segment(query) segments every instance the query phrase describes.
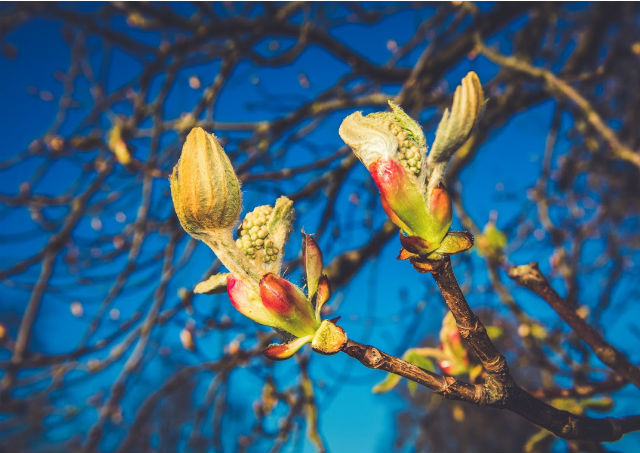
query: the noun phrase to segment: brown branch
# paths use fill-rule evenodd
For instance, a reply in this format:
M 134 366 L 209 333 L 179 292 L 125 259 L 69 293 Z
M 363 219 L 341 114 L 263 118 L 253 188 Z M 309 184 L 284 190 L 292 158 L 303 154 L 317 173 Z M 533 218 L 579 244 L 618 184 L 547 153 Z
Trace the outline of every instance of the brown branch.
M 539 399 L 562 398 L 585 398 L 604 393 L 609 393 L 620 389 L 629 383 L 622 376 L 613 375 L 608 378 L 599 382 L 592 382 L 576 384 L 572 387 L 568 388 L 555 387 L 551 388 L 541 388 L 528 390 L 531 395 Z
M 349 339 L 343 349 L 345 353 L 359 361 L 368 368 L 379 369 L 399 375 L 428 388 L 448 399 L 460 400 L 479 405 L 486 405 L 496 408 L 509 410 L 564 439 L 604 442 L 618 440 L 625 433 L 640 430 L 640 416 L 598 419 L 572 414 L 566 411 L 557 409 L 536 398 L 515 384 L 503 389 L 505 397 L 495 399 L 491 393 L 493 389 L 485 383 L 472 385 L 461 381 L 451 376 L 441 376 L 418 367 L 398 358 L 385 353 L 372 346 L 362 344 Z
M 487 379 L 481 387 L 473 386 L 473 397 L 465 400 L 478 404 L 478 402 L 498 408 L 509 410 L 565 439 L 573 439 L 599 441 L 617 440 L 626 432 L 640 430 L 640 415 L 618 419 L 608 418 L 600 420 L 576 415 L 557 409 L 534 397 L 516 384 L 510 374 L 506 360 L 492 343 L 482 323 L 470 308 L 458 284 L 452 269 L 449 257 L 440 261 L 431 272 L 449 309 L 455 318 L 461 337 L 480 361 L 487 372 Z M 409 378 L 416 372 L 415 367 L 406 370 L 406 365 L 374 348 L 365 349 L 356 357 L 368 367 L 384 369 Z M 428 387 L 437 389 L 437 375 L 425 372 L 419 374 L 417 382 Z M 461 392 L 453 395 L 463 400 L 465 394 Z M 398 372 L 392 371 L 397 366 Z
M 534 67 L 522 59 L 505 56 L 485 45 L 479 38 L 476 49 L 492 61 L 504 67 L 527 75 L 532 78 L 542 80 L 550 91 L 557 93 L 563 98 L 571 102 L 579 111 L 584 118 L 600 135 L 608 144 L 614 156 L 631 163 L 640 169 L 640 153 L 623 144 L 615 133 L 605 122 L 590 102 L 568 83 L 558 77 L 550 71 L 543 68 Z
M 0 384 L 0 392 L 9 392 L 14 383 L 16 373 L 27 353 L 32 334 L 33 327 L 39 313 L 41 304 L 54 268 L 56 254 L 63 248 L 66 241 L 84 214 L 89 201 L 99 189 L 112 167 L 112 163 L 108 162 L 98 172 L 96 177 L 86 191 L 74 199 L 71 211 L 65 219 L 60 231 L 51 237 L 41 253 L 43 253 L 43 257 L 39 276 L 28 303 L 21 321 L 15 346 L 11 357 L 12 367 L 8 369 Z
M 404 377 L 428 388 L 448 399 L 468 401 L 480 405 L 487 404 L 481 385 L 473 385 L 462 382 L 451 376 L 441 376 L 423 369 L 417 366 L 398 358 L 385 353 L 372 346 L 362 344 L 349 339 L 342 350 L 350 356 L 358 360 L 368 368 L 384 370 Z
M 529 289 L 545 300 L 593 351 L 604 363 L 623 377 L 633 383 L 636 387 L 640 388 L 640 369 L 630 363 L 622 353 L 608 343 L 602 336 L 574 311 L 570 305 L 553 289 L 548 281 L 540 271 L 536 262 L 528 265 L 514 266 L 509 269 L 509 277 L 521 285 Z
M 506 389 L 513 384 L 506 360 L 491 342 L 484 326 L 470 308 L 459 286 L 452 269 L 450 259 L 446 258 L 442 260 L 440 264 L 432 273 L 433 277 L 437 284 L 449 309 L 455 318 L 459 333 L 480 361 L 487 372 L 489 385 L 492 390 L 491 401 L 496 402 L 507 397 Z

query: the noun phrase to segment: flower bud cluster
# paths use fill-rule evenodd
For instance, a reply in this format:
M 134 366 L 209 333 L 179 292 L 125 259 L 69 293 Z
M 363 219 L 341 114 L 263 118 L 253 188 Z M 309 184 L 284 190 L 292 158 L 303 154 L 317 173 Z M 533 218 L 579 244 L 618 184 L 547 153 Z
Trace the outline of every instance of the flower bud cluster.
M 272 207 L 267 205 L 257 207 L 251 212 L 246 215 L 241 227 L 238 230 L 238 236 L 236 243 L 240 249 L 242 249 L 247 256 L 252 259 L 256 258 L 256 254 L 261 255 L 265 263 L 269 263 L 276 260 L 279 250 L 270 237 L 268 227 L 269 220 L 273 211 Z
M 397 158 L 404 167 L 410 172 L 417 176 L 420 174 L 422 167 L 422 152 L 420 148 L 410 136 L 407 131 L 390 118 L 379 117 L 375 119 L 378 121 L 396 137 L 398 143 Z

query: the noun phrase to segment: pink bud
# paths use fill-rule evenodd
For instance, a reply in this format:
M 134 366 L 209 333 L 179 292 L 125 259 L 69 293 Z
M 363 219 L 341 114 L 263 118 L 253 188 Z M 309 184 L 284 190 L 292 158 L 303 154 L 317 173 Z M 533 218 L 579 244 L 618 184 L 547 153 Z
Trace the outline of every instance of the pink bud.
M 286 280 L 272 273 L 268 273 L 263 276 L 259 284 L 260 296 L 263 305 L 272 315 L 278 319 L 278 326 L 298 337 L 302 337 L 313 333 L 317 326 L 312 306 L 299 288 Z
M 323 260 L 322 253 L 318 245 L 312 236 L 303 233 L 302 258 L 307 282 L 308 292 L 308 297 L 312 298 L 316 292 L 319 280 L 321 276 L 323 267 Z
M 287 281 L 276 276 L 275 274 L 269 273 L 264 276 L 260 282 L 260 295 L 263 305 L 269 310 L 279 315 L 287 315 L 293 310 L 294 297 L 291 284 Z
M 450 224 L 452 219 L 452 204 L 451 199 L 446 189 L 441 185 L 431 191 L 429 199 L 429 209 L 436 220 L 443 224 Z
M 263 305 L 259 295 L 247 284 L 240 279 L 236 279 L 233 275 L 229 275 L 227 281 L 227 290 L 229 298 L 236 309 L 245 316 L 263 325 L 273 326 L 276 321 L 272 315 Z
M 429 230 L 427 223 L 429 219 L 425 204 L 425 200 L 419 187 L 415 180 L 397 160 L 385 157 L 375 160 L 368 168 L 381 195 L 381 201 L 386 213 L 392 221 L 409 235 L 418 236 Z

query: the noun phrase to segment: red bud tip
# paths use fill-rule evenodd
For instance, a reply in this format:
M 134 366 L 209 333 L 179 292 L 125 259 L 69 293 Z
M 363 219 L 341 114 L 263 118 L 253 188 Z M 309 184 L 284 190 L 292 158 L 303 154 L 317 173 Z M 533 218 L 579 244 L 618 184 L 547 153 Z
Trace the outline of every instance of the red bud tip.
M 286 315 L 290 313 L 292 309 L 292 300 L 290 296 L 292 291 L 291 284 L 286 280 L 279 277 L 271 273 L 263 275 L 259 285 L 260 293 L 260 297 L 264 306 L 269 310 L 279 315 Z
M 452 218 L 452 203 L 448 191 L 441 185 L 432 190 L 430 195 L 429 206 L 430 210 L 438 221 L 444 224 L 446 223 L 450 223 Z

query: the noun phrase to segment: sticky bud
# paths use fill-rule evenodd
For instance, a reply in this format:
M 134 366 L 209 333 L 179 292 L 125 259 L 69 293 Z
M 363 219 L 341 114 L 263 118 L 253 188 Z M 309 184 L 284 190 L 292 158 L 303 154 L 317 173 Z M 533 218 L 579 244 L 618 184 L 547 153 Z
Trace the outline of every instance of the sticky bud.
M 208 231 L 232 228 L 237 223 L 241 210 L 242 201 L 239 182 L 228 157 L 214 135 L 206 132 L 201 128 L 197 127 L 191 130 L 186 139 L 178 162 L 174 168 L 170 180 L 172 198 L 176 213 L 182 226 L 188 233 L 197 238 L 205 237 Z

